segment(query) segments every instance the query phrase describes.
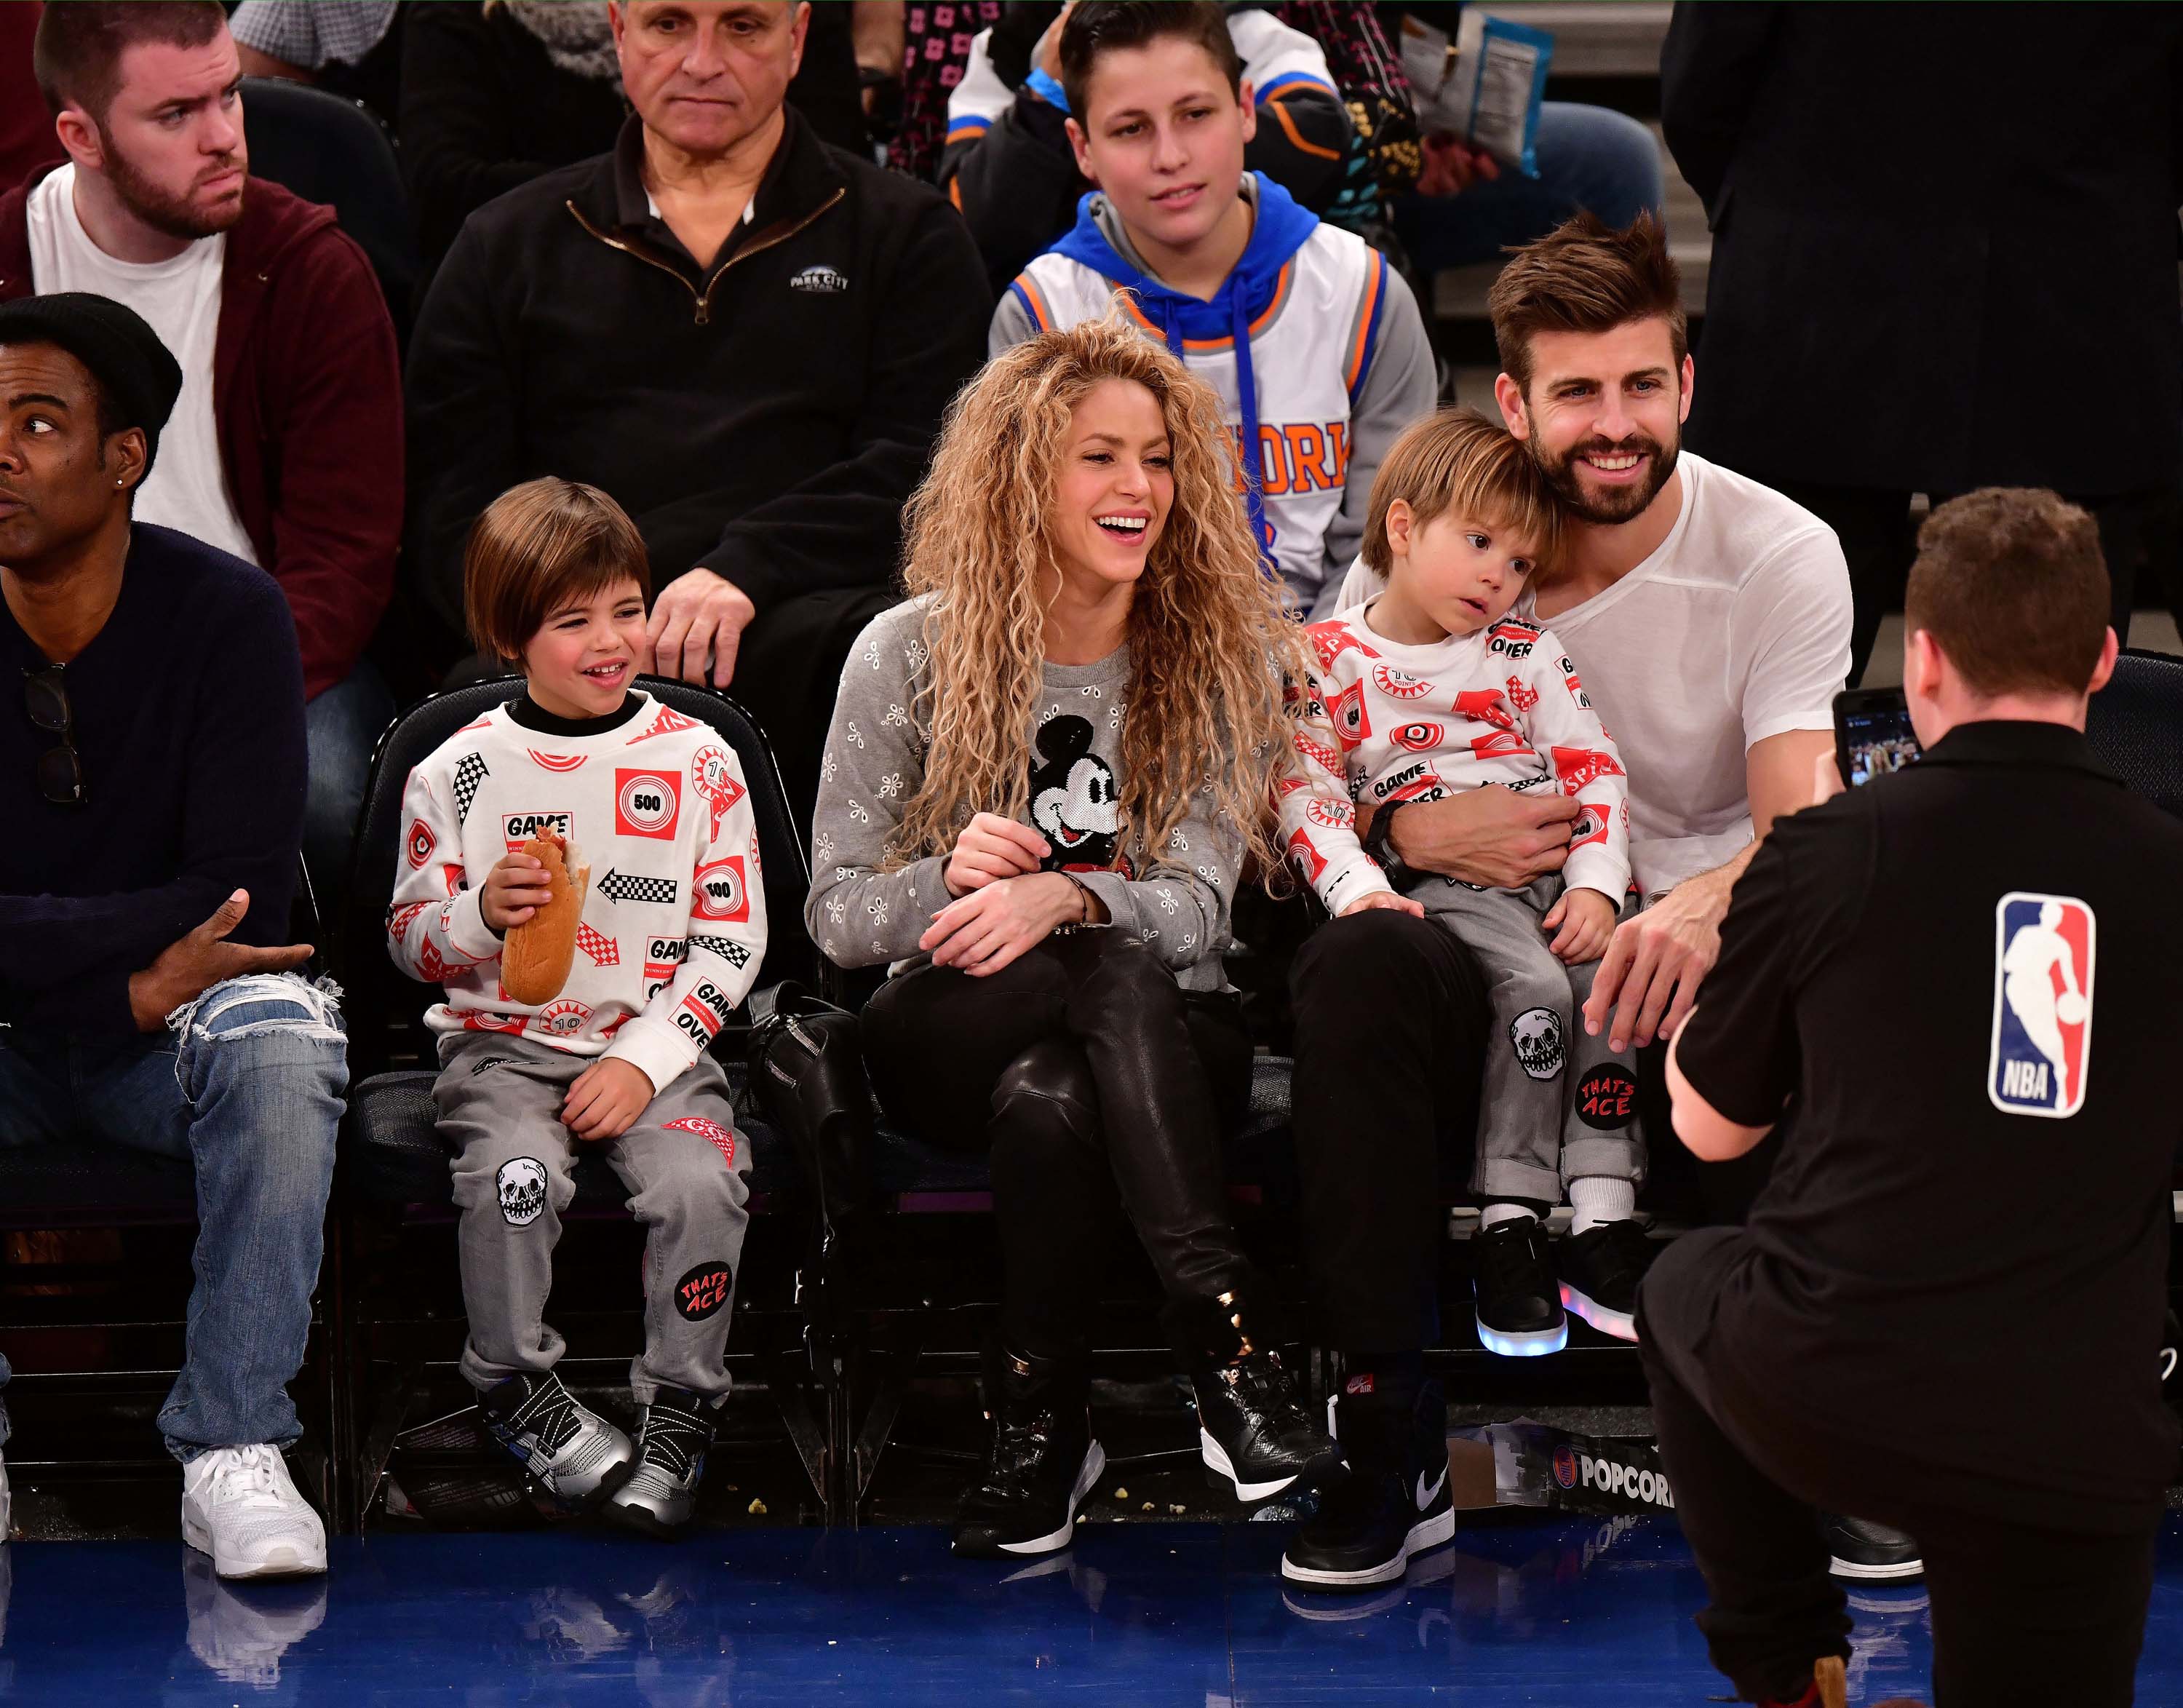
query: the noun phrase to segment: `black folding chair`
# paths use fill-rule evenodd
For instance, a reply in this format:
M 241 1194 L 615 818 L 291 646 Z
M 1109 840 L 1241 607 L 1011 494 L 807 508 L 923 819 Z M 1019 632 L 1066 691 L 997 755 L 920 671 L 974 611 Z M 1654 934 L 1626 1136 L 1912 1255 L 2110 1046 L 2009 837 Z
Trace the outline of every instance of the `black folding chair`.
M 2183 817 L 2183 657 L 2129 649 L 2121 654 L 2108 685 L 2091 701 L 2086 736 L 2097 756 L 2134 788 L 2170 813 Z
M 380 284 L 399 336 L 405 343 L 422 272 L 404 186 L 392 137 L 382 121 L 360 103 L 287 80 L 250 77 L 242 83 L 251 171 L 306 199 L 333 207 L 342 229 L 363 248 Z
M 415 1277 L 371 1262 L 370 1236 L 384 1249 L 406 1232 L 439 1278 L 453 1274 L 451 1157 L 437 1131 L 431 1093 L 436 1057 L 420 1020 L 432 993 L 392 966 L 384 943 L 384 920 L 398 863 L 402 795 L 411 770 L 459 729 L 521 691 L 518 679 L 502 678 L 439 693 L 409 708 L 382 737 L 374 759 L 346 912 L 340 965 L 351 1026 L 353 1087 L 336 1172 L 342 1280 L 334 1296 L 343 1407 L 357 1433 L 339 1471 L 342 1524 L 362 1522 L 431 1360 L 394 1342 L 430 1330 L 438 1302 L 415 1316 L 374 1316 L 380 1303 Z M 768 743 L 747 715 L 724 694 L 678 682 L 645 677 L 641 685 L 674 709 L 710 725 L 740 759 L 757 822 L 769 938 L 751 1000 L 713 1044 L 735 1091 L 738 1123 L 750 1146 L 753 1232 L 738 1288 L 736 1344 L 761 1340 L 753 1353 L 823 1509 L 836 1482 L 805 1390 L 814 1372 L 797 1371 L 779 1341 L 804 1344 L 796 1274 L 812 1241 L 805 1177 L 785 1138 L 751 1111 L 742 1060 L 747 1015 L 783 977 L 817 978 L 818 955 L 801 923 L 809 871 Z M 626 1222 L 626 1189 L 599 1156 L 580 1158 L 569 1221 Z M 792 1255 L 770 1272 L 753 1256 L 767 1223 Z M 366 1413 L 360 1409 L 372 1374 L 381 1375 Z M 783 1331 L 768 1339 L 752 1327 Z

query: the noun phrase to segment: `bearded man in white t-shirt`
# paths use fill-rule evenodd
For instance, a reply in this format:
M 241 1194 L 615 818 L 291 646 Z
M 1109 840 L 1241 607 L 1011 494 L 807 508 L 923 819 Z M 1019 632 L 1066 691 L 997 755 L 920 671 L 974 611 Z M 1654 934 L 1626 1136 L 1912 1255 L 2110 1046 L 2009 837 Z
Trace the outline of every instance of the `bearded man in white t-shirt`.
M 1505 421 L 1560 494 L 1569 516 L 1560 565 L 1531 594 L 1530 615 L 1551 626 L 1577 668 L 1573 682 L 1612 732 L 1628 774 L 1630 857 L 1641 905 L 1625 913 L 1578 1021 L 1622 1049 L 1671 1034 L 1715 960 L 1731 886 L 1776 818 L 1809 804 L 1847 665 L 1852 602 L 1842 551 L 1825 523 L 1778 493 L 1680 449 L 1694 381 L 1676 270 L 1654 220 L 1616 231 L 1582 214 L 1514 255 L 1489 297 L 1502 366 L 1495 390 Z M 1297 1062 L 1293 1110 L 1314 1288 L 1352 1395 L 1389 1415 L 1351 1454 L 1405 1425 L 1425 1382 L 1420 1350 L 1437 1336 L 1440 1155 L 1474 1106 L 1480 1050 L 1516 1050 L 1517 1038 L 1491 1035 L 1480 969 L 1451 934 L 1391 910 L 1333 920 L 1307 942 L 1291 971 Z M 1519 888 L 1562 867 L 1579 808 L 1568 796 L 1489 787 L 1381 809 L 1359 832 L 1400 887 L 1404 867 L 1491 888 Z M 1393 1493 L 1330 1499 L 1291 1551 L 1286 1574 L 1322 1588 L 1358 1588 L 1398 1575 L 1408 1550 L 1441 1534 L 1420 1483 L 1413 1512 L 1391 1478 L 1364 1478 Z M 1564 1181 L 1576 1233 L 1612 1230 L 1583 1244 L 1586 1295 L 1633 1299 L 1652 1248 L 1634 1227 L 1635 1181 Z M 1526 1242 L 1525 1275 L 1494 1277 L 1497 1288 L 1519 1285 L 1556 1316 L 1575 1241 L 1554 1255 L 1542 1236 Z M 1626 1121 L 1639 1087 L 1618 1068 L 1575 1088 L 1579 1111 L 1596 1103 L 1603 1126 Z M 1359 563 L 1339 602 L 1353 608 L 1381 591 L 1381 578 Z M 1355 1562 L 1348 1572 L 1299 1571 L 1301 1555 Z
M 1625 922 L 1604 962 L 1586 1015 L 1619 1047 L 1671 1034 L 1713 963 L 1730 887 L 1775 818 L 1809 803 L 1816 761 L 1831 748 L 1831 701 L 1846 678 L 1850 597 L 1842 550 L 1825 522 L 1777 492 L 1680 448 L 1695 384 L 1675 269 L 1659 226 L 1647 218 L 1617 232 L 1582 214 L 1516 254 L 1488 298 L 1503 369 L 1495 390 L 1505 420 L 1560 493 L 1572 521 L 1560 570 L 1533 594 L 1535 614 L 1564 640 L 1630 771 L 1632 859 L 1644 911 Z M 1387 831 L 1395 854 L 1410 865 L 1498 887 L 1558 868 L 1574 804 L 1504 794 L 1430 803 L 1397 813 Z M 1352 569 L 1341 604 L 1361 604 L 1379 590 L 1379 578 L 1361 564 Z

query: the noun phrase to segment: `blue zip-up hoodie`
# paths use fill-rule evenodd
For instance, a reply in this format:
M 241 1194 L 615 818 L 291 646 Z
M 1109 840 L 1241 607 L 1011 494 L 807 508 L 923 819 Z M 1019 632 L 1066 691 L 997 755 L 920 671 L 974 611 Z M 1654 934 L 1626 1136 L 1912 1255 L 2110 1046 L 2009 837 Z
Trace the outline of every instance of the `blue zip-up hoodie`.
M 1178 359 L 1185 359 L 1184 340 L 1231 337 L 1236 354 L 1238 398 L 1241 420 L 1241 445 L 1251 449 L 1241 457 L 1250 517 L 1264 554 L 1269 543 L 1256 448 L 1259 431 L 1256 386 L 1249 341 L 1250 325 L 1274 300 L 1281 270 L 1317 230 L 1321 221 L 1263 173 L 1251 173 L 1256 186 L 1254 225 L 1245 251 L 1210 302 L 1180 292 L 1141 270 L 1114 246 L 1099 224 L 1094 207 L 1104 198 L 1096 191 L 1080 198 L 1075 225 L 1051 248 L 1135 292 L 1143 315 L 1160 330 L 1167 347 Z

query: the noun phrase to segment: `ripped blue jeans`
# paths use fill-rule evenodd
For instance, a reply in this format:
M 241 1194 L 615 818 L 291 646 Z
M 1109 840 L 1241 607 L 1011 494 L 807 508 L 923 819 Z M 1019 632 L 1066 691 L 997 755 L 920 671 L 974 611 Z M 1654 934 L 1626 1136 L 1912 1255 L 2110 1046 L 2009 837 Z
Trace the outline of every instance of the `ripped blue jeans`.
M 199 1221 L 184 1366 L 158 1420 L 169 1452 L 185 1462 L 208 1448 L 293 1442 L 301 1430 L 286 1386 L 303 1360 L 347 1074 L 345 1033 L 335 991 L 288 974 L 249 976 L 219 983 L 170 1017 L 164 1034 L 125 1037 L 0 1026 L 0 1145 L 115 1144 L 192 1162 Z M 0 1406 L 0 1443 L 8 1434 L 4 1408 Z M 0 1357 L 0 1387 L 9 1372 Z

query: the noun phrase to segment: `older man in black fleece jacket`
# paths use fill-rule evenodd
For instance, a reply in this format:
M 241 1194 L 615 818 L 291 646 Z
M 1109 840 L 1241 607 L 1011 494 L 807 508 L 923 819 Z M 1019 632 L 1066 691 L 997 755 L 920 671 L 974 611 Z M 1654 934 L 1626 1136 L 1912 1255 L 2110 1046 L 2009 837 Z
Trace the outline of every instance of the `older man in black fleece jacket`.
M 781 98 L 798 58 L 809 7 L 741 0 L 642 0 L 614 8 L 617 42 L 634 114 L 613 153 L 548 175 L 488 204 L 468 220 L 425 302 L 409 353 L 414 558 L 437 609 L 459 620 L 464 537 L 480 509 L 513 483 L 550 472 L 601 487 L 629 510 L 644 536 L 660 591 L 650 623 L 659 673 L 731 688 L 773 737 L 793 798 L 807 815 L 839 666 L 855 633 L 892 596 L 903 505 L 920 477 L 946 403 L 981 360 L 991 304 L 977 253 L 958 215 L 934 191 L 822 144 Z

